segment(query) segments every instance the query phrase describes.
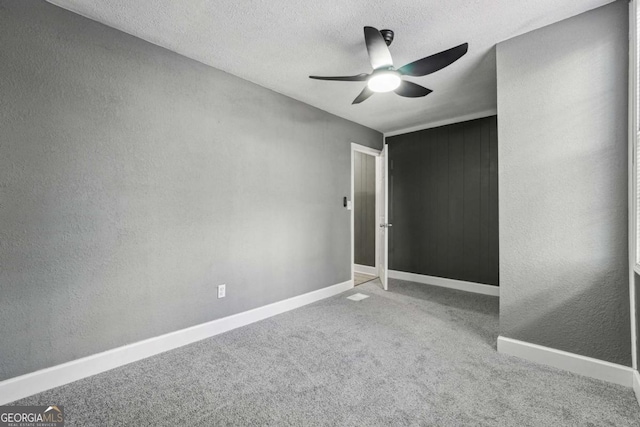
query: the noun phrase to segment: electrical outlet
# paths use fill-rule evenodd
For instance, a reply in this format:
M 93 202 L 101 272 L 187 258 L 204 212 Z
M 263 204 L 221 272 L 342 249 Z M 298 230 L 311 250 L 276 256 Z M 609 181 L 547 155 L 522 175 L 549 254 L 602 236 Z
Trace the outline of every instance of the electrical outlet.
M 226 284 L 221 284 L 223 285 L 219 285 L 217 289 L 218 294 L 218 298 L 224 298 L 226 295 Z

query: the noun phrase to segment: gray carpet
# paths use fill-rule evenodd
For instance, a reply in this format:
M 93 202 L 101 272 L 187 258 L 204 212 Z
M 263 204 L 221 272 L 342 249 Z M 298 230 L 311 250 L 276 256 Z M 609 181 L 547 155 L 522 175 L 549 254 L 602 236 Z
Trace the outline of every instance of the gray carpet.
M 582 377 L 496 353 L 495 348 L 498 324 L 498 298 L 399 281 L 390 281 L 390 292 L 381 291 L 376 280 L 338 296 L 169 352 L 15 402 L 19 404 L 64 404 L 68 426 L 100 426 L 328 425 L 371 426 L 381 425 L 478 426 L 640 426 L 640 409 L 631 389 Z M 371 297 L 356 303 L 344 297 L 359 292 Z

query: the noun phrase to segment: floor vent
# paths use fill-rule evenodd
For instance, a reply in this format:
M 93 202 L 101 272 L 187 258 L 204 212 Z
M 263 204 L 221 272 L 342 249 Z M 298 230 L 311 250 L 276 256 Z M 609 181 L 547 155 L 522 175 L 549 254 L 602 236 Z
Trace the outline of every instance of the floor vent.
M 360 301 L 369 297 L 370 296 L 361 293 L 357 293 L 346 298 L 353 301 Z

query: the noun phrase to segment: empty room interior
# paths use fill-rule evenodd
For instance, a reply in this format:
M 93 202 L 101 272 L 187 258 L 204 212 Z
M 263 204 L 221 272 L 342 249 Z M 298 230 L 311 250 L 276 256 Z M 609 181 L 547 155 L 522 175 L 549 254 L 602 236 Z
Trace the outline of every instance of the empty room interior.
M 640 291 L 640 118 L 639 0 L 336 1 L 314 2 L 242 1 L 0 0 L 0 426 L 509 426 L 640 426 L 639 319 Z

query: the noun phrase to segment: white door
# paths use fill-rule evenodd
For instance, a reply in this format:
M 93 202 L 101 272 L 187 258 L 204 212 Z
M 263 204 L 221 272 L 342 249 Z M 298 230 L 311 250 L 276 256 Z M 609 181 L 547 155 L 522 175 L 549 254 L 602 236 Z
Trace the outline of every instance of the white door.
M 378 274 L 384 290 L 388 290 L 388 232 L 391 225 L 387 223 L 388 211 L 388 185 L 387 181 L 388 173 L 388 159 L 387 144 L 384 144 L 383 150 L 381 151 L 380 158 L 381 165 L 380 169 L 381 173 L 381 183 L 382 187 L 380 193 L 381 199 L 379 205 L 380 209 L 379 216 L 379 226 L 382 232 L 378 234 L 380 240 L 379 245 Z

